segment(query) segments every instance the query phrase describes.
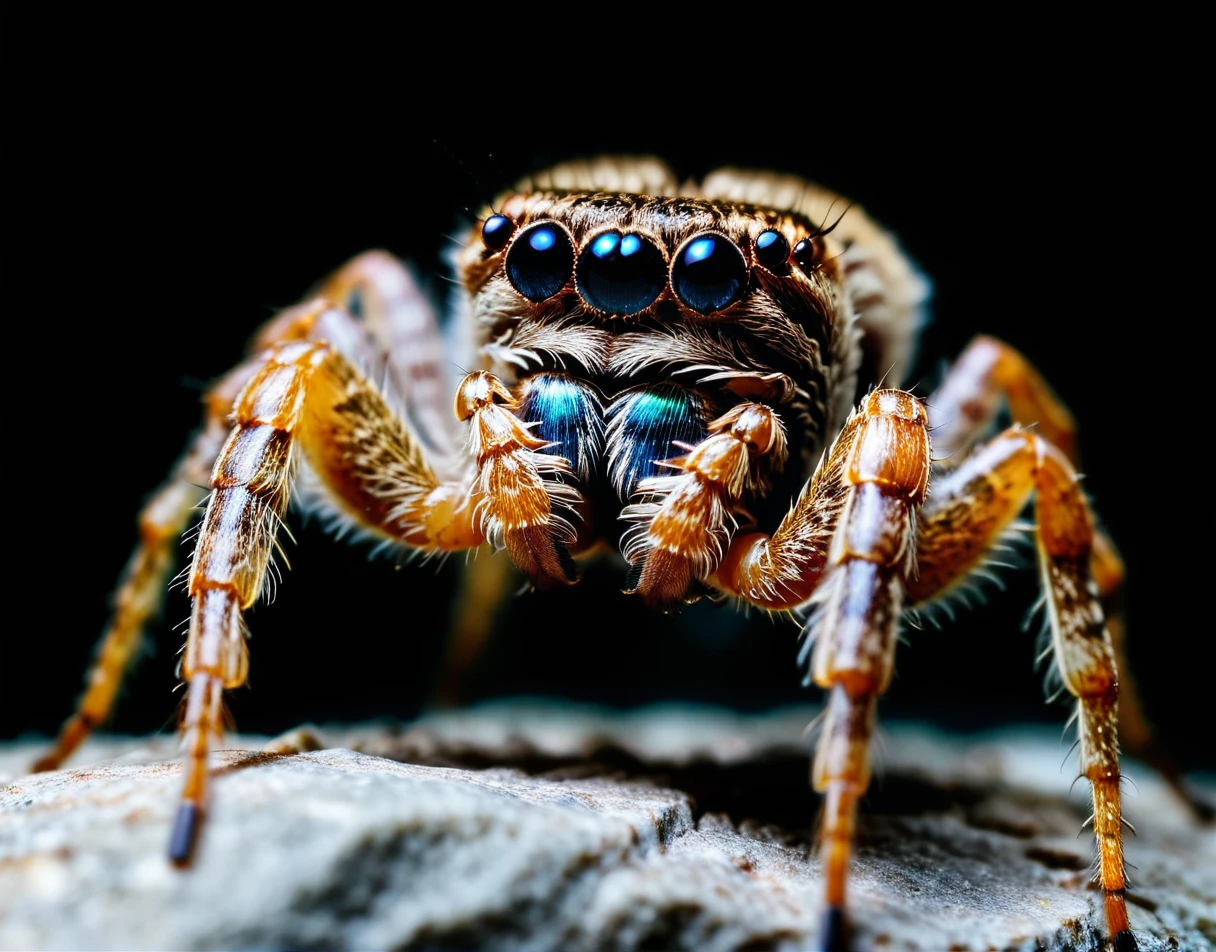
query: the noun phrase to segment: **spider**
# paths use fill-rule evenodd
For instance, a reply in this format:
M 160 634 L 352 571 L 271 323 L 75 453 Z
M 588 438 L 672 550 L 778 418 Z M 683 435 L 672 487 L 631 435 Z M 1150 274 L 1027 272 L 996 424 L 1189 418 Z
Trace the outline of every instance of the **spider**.
M 577 583 L 580 558 L 611 549 L 626 563 L 626 589 L 661 612 L 706 596 L 806 619 L 800 662 L 828 698 L 811 777 L 825 804 L 819 837 L 824 873 L 823 949 L 845 948 L 847 879 L 858 801 L 867 789 L 877 700 L 890 682 L 901 614 L 947 597 L 983 566 L 1029 500 L 1034 499 L 1037 551 L 1059 677 L 1077 699 L 1082 773 L 1090 781 L 1107 926 L 1117 952 L 1138 948 L 1128 923 L 1121 838 L 1115 620 L 1104 607 L 1121 587 L 1123 566 L 1078 486 L 1075 429 L 1067 409 L 1024 357 L 996 338 L 976 337 L 925 402 L 901 388 L 928 295 L 927 285 L 893 238 L 859 209 L 818 185 L 777 174 L 724 169 L 688 186 L 653 158 L 566 163 L 533 176 L 493 204 L 456 256 L 461 297 L 455 323 L 466 372 L 452 395 L 439 325 L 405 267 L 385 253 L 369 251 L 326 279 L 307 302 L 279 313 L 256 335 L 251 356 L 209 390 L 204 426 L 141 517 L 142 540 L 128 567 L 84 697 L 38 769 L 55 769 L 108 714 L 140 633 L 165 589 L 174 544 L 203 497 L 207 501 L 184 582 L 193 605 L 183 656 L 185 781 L 168 851 L 174 864 L 190 862 L 207 800 L 207 754 L 222 733 L 223 693 L 246 682 L 249 668 L 243 614 L 267 585 L 280 522 L 291 498 L 372 539 L 433 555 L 490 546 L 503 551 L 538 590 Z M 1002 403 L 1016 423 L 991 436 Z

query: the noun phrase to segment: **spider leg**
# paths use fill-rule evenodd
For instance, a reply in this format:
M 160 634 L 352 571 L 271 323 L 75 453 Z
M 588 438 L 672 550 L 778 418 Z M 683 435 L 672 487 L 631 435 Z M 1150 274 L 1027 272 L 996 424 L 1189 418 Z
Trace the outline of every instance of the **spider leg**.
M 1098 877 L 1103 888 L 1107 926 L 1120 952 L 1137 948 L 1129 926 L 1124 893 L 1126 885 L 1122 847 L 1117 713 L 1120 690 L 1115 653 L 1094 571 L 1095 529 L 1074 468 L 1064 452 L 1032 432 L 1014 426 L 972 453 L 954 469 L 935 478 L 932 495 L 919 512 L 917 571 L 907 582 L 908 597 L 917 603 L 942 595 L 977 565 L 1005 526 L 1015 517 L 1033 492 L 1036 496 L 1037 546 L 1043 585 L 1046 590 L 1056 662 L 1066 688 L 1079 700 L 1080 772 L 1091 782 L 1094 809 L 1093 824 L 1098 846 Z
M 832 536 L 824 578 L 816 599 L 819 605 L 811 623 L 816 642 L 810 671 L 816 684 L 830 692 L 827 711 L 812 770 L 812 786 L 825 796 L 820 840 L 825 880 L 825 914 L 820 943 L 829 951 L 845 947 L 844 904 L 858 799 L 867 791 L 870 775 L 869 752 L 878 695 L 886 690 L 892 675 L 906 574 L 913 561 L 916 508 L 925 500 L 931 460 L 926 412 L 914 396 L 896 391 L 876 391 L 864 400 L 847 446 L 833 448 L 847 453 L 839 474 L 845 500 Z
M 1003 398 L 1016 424 L 1035 425 L 1038 435 L 1059 449 L 1079 472 L 1081 465 L 1074 419 L 1064 403 L 1025 357 L 1001 340 L 986 336 L 978 336 L 967 346 L 927 403 L 933 433 L 935 454 L 948 465 L 965 458 L 966 451 L 991 428 Z M 1127 751 L 1156 769 L 1197 817 L 1211 821 L 1215 809 L 1188 786 L 1174 761 L 1156 739 L 1145 715 L 1126 657 L 1126 629 L 1120 608 L 1124 568 L 1115 544 L 1100 526 L 1095 527 L 1091 570 L 1098 583 L 1121 677 L 1119 715 L 1121 739 Z
M 503 558 L 485 558 L 479 554 L 465 565 L 460 578 L 458 594 L 454 601 L 445 654 L 434 695 L 435 704 L 444 707 L 456 707 L 464 702 L 469 679 L 492 636 L 496 619 L 510 593 L 519 587 L 520 579 L 511 560 Z
M 56 770 L 110 714 L 124 677 L 137 654 L 144 626 L 159 612 L 166 590 L 166 580 L 174 562 L 174 550 L 191 518 L 205 497 L 211 470 L 228 435 L 234 400 L 266 360 L 260 352 L 225 374 L 204 396 L 204 423 L 165 482 L 143 507 L 138 520 L 140 539 L 125 568 L 113 600 L 113 614 L 101 636 L 86 679 L 86 688 L 73 715 L 62 725 L 53 748 L 35 762 L 34 772 Z M 314 303 L 282 310 L 261 329 L 252 344 L 259 352 L 276 341 L 318 339 L 322 336 L 337 342 L 352 359 L 370 360 L 368 341 L 357 324 L 339 310 Z
M 1011 346 L 995 338 L 981 335 L 972 340 L 950 368 L 945 378 L 926 403 L 933 435 L 935 453 L 939 460 L 958 459 L 988 431 L 996 417 L 1003 397 L 1014 422 L 1024 425 L 1035 424 L 1040 436 L 1058 448 L 1075 466 L 1079 466 L 1075 422 L 1068 408 L 1028 360 Z
M 765 405 L 744 402 L 709 424 L 709 436 L 684 455 L 663 463 L 680 474 L 650 478 L 639 483 L 638 493 L 650 499 L 623 508 L 620 518 L 638 524 L 627 537 L 624 548 L 627 560 L 636 567 L 634 588 L 651 606 L 666 607 L 685 598 L 696 581 L 704 581 L 714 572 L 727 549 L 734 527 L 732 513 L 746 491 L 760 489 L 768 473 L 781 470 L 787 455 L 785 430 L 777 414 Z
M 873 731 L 877 698 L 890 682 L 904 593 L 904 579 L 913 561 L 916 509 L 925 499 L 931 463 L 927 413 L 915 397 L 897 390 L 871 392 L 849 419 L 788 514 L 771 536 L 763 533 L 737 534 L 709 582 L 720 590 L 772 611 L 792 610 L 814 596 L 818 606 L 807 629 L 814 635 L 811 677 L 828 692 L 827 713 L 812 769 L 813 788 L 825 795 L 820 836 L 825 878 L 825 908 L 819 948 L 836 951 L 846 946 L 844 906 L 857 803 L 869 785 L 869 744 Z
M 182 732 L 186 763 L 182 797 L 170 845 L 170 858 L 180 864 L 190 860 L 205 801 L 208 750 L 222 731 L 222 692 L 245 682 L 248 666 L 242 615 L 263 588 L 280 520 L 288 503 L 297 458 L 302 454 L 319 480 L 330 505 L 369 534 L 427 552 L 473 548 L 485 541 L 482 525 L 498 528 L 500 482 L 515 490 L 514 499 L 532 499 L 507 476 L 494 481 L 495 463 L 512 460 L 522 470 L 520 441 L 531 439 L 522 424 L 494 402 L 496 381 L 483 374 L 471 374 L 462 385 L 458 404 L 463 418 L 473 420 L 474 446 L 482 463 L 477 475 L 441 484 L 412 430 L 388 407 L 378 388 L 330 343 L 296 338 L 272 346 L 233 404 L 233 428 L 216 461 L 210 480 L 212 491 L 199 533 L 187 586 L 193 608 L 181 674 L 187 686 Z M 319 317 L 332 307 L 321 301 L 316 306 Z M 502 528 L 509 539 L 514 525 Z
M 108 718 L 124 677 L 137 654 L 144 625 L 160 610 L 166 588 L 165 581 L 173 565 L 174 549 L 192 513 L 207 494 L 201 487 L 206 484 L 210 468 L 229 429 L 221 413 L 217 415 L 209 403 L 206 421 L 172 471 L 168 480 L 146 503 L 139 515 L 139 542 L 126 565 L 113 598 L 112 616 L 98 643 L 86 679 L 86 690 L 78 700 L 75 712 L 62 724 L 54 745 L 31 766 L 34 772 L 55 770 Z
M 381 380 L 393 406 L 406 416 L 416 434 L 431 450 L 451 456 L 458 448 L 460 434 L 450 411 L 450 394 L 458 378 L 453 376 L 454 363 L 448 359 L 435 311 L 410 268 L 385 251 L 373 250 L 358 255 L 324 280 L 315 290 L 315 295 L 338 303 L 360 323 L 376 344 L 372 365 L 363 368 L 372 379 Z

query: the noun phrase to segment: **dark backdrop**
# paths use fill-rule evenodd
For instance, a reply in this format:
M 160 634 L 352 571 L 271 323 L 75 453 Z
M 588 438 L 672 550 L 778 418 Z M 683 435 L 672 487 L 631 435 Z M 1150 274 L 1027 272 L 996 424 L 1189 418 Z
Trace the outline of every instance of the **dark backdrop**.
M 168 470 L 197 421 L 203 384 L 235 362 L 254 327 L 343 260 L 367 247 L 385 247 L 418 263 L 439 297 L 448 293 L 440 252 L 493 193 L 536 164 L 601 151 L 658 152 L 692 175 L 729 162 L 809 175 L 857 200 L 897 233 L 934 282 L 936 306 L 913 381 L 930 382 L 976 331 L 998 334 L 1019 348 L 1043 370 L 1079 418 L 1087 490 L 1126 558 L 1132 654 L 1153 717 L 1184 761 L 1203 764 L 1200 753 L 1177 741 L 1203 708 L 1194 653 L 1211 620 L 1202 612 L 1199 557 L 1212 520 L 1192 514 L 1191 435 L 1174 394 L 1204 358 L 1169 333 L 1179 313 L 1162 302 L 1159 251 L 1143 233 L 1169 183 L 1143 180 L 1122 161 L 1101 121 L 1012 107 L 995 114 L 926 111 L 853 129 L 818 125 L 658 137 L 603 132 L 557 145 L 517 129 L 466 136 L 400 131 L 391 112 L 377 121 L 289 127 L 260 115 L 189 117 L 87 101 L 70 120 L 17 149 L 22 199 L 7 282 L 29 343 L 11 347 L 11 385 L 7 481 L 19 529 L 11 540 L 10 596 L 31 610 L 23 621 L 9 614 L 4 695 L 22 700 L 0 707 L 0 736 L 52 731 L 72 707 L 114 583 L 135 540 L 135 512 Z M 252 611 L 252 685 L 231 698 L 240 728 L 275 733 L 299 723 L 414 716 L 431 691 L 440 648 L 434 629 L 445 617 L 458 563 L 404 567 L 332 540 L 293 514 L 292 566 L 274 604 Z M 538 692 L 617 705 L 691 698 L 755 708 L 816 697 L 799 685 L 794 626 L 719 610 L 656 618 L 618 592 L 620 581 L 603 567 L 560 597 L 523 596 L 510 603 L 500 636 L 469 684 L 471 697 Z M 1031 635 L 1020 628 L 1036 589 L 1029 570 L 978 610 L 939 630 L 909 631 L 881 717 L 927 717 L 953 729 L 978 729 L 1026 719 L 1064 723 L 1068 711 L 1045 706 Z M 176 708 L 173 670 L 187 604 L 175 593 L 122 700 L 112 727 L 125 733 L 169 729 Z

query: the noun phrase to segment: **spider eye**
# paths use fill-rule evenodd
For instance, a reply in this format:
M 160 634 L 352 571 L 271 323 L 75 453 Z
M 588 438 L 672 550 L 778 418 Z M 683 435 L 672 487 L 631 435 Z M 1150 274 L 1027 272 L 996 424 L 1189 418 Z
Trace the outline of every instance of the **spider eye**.
M 699 313 L 706 314 L 723 309 L 738 299 L 745 289 L 748 272 L 747 263 L 738 247 L 724 236 L 712 233 L 704 233 L 688 240 L 676 254 L 671 273 L 672 288 L 682 302 Z
M 495 214 L 487 218 L 482 227 L 482 239 L 487 248 L 494 252 L 498 252 L 505 248 L 515 227 L 514 221 L 504 216 Z
M 511 284 L 523 297 L 538 303 L 556 294 L 565 287 L 573 270 L 574 252 L 572 241 L 565 230 L 552 222 L 544 221 L 532 225 L 522 231 L 512 243 L 505 260 L 506 274 Z
M 576 271 L 576 280 L 580 294 L 587 303 L 597 310 L 613 315 L 630 315 L 642 311 L 657 299 L 666 281 L 666 264 L 659 248 L 647 238 L 634 234 L 609 231 L 597 235 L 580 253 Z
M 785 237 L 778 231 L 770 229 L 763 232 L 755 239 L 755 255 L 757 262 L 770 271 L 781 271 L 785 266 L 790 254 L 790 246 Z
M 801 270 L 809 274 L 818 266 L 819 249 L 813 239 L 803 239 L 795 245 L 793 252 L 793 258 Z

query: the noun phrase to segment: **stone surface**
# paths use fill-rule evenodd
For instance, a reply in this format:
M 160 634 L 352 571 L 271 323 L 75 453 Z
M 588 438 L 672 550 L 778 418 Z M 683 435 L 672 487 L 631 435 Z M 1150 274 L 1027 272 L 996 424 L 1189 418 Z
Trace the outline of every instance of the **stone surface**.
M 279 739 L 233 738 L 239 749 L 218 754 L 214 802 L 195 867 L 182 873 L 163 858 L 180 777 L 171 739 L 93 742 L 76 760 L 82 765 L 49 775 L 21 776 L 35 749 L 28 744 L 0 748 L 0 941 L 3 949 L 165 949 L 260 948 L 793 950 L 811 948 L 820 900 L 818 862 L 806 856 L 815 803 L 807 788 L 807 709 L 754 717 L 676 708 L 615 715 L 556 706 L 512 704 L 430 718 L 408 729 L 377 726 L 301 733 Z M 888 728 L 882 767 L 866 804 L 850 897 L 857 950 L 1100 950 L 1099 894 L 1090 888 L 1092 837 L 1076 834 L 1088 811 L 1083 783 L 1068 794 L 1070 772 L 1056 734 L 1026 733 L 957 741 L 911 726 Z M 1195 825 L 1156 778 L 1133 764 L 1125 808 L 1140 832 L 1126 846 L 1134 880 L 1129 909 L 1143 950 L 1209 949 L 1216 924 L 1216 832 Z

